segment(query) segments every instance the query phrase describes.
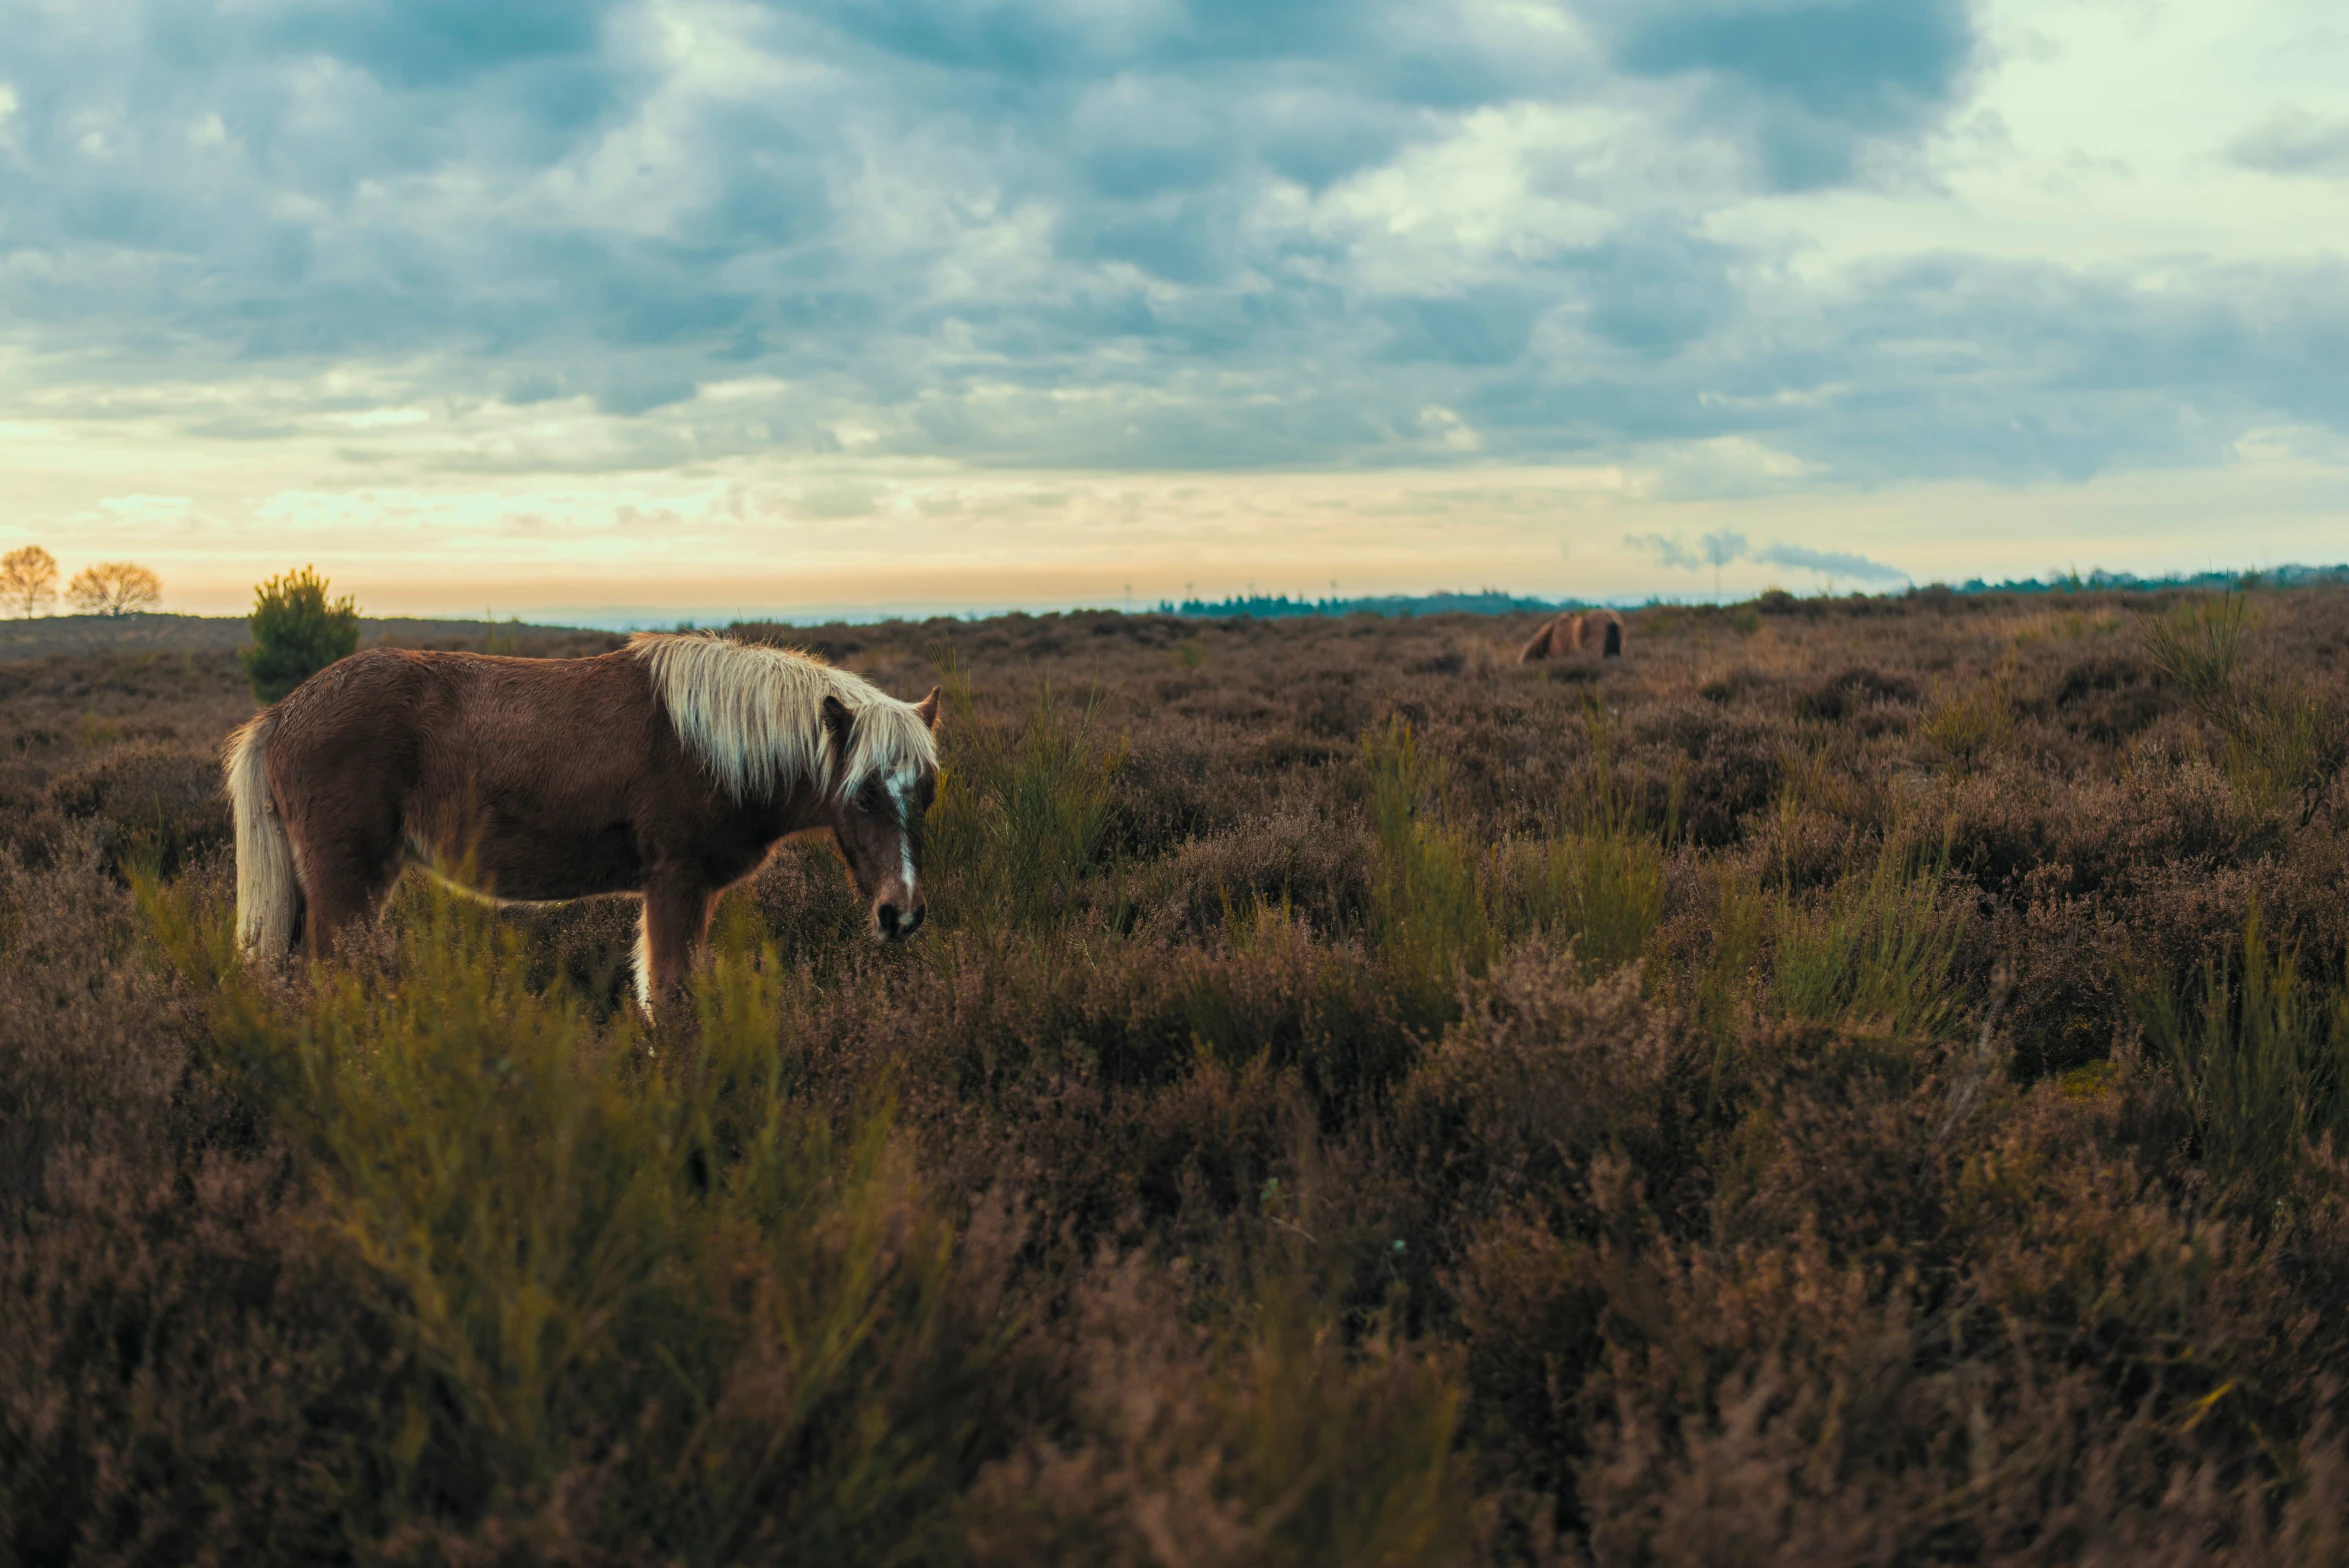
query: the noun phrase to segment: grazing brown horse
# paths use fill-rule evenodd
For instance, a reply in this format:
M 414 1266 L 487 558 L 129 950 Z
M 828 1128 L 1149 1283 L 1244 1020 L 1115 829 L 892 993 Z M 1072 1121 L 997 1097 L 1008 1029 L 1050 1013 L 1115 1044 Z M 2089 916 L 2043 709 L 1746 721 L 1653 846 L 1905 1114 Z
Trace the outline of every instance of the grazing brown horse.
M 371 916 L 406 862 L 470 867 L 474 889 L 501 899 L 536 901 L 635 891 L 643 898 L 635 978 L 643 1005 L 680 983 L 703 941 L 718 892 L 755 870 L 785 835 L 830 829 L 885 941 L 911 937 L 926 914 L 918 882 L 923 816 L 936 791 L 938 691 L 911 705 L 809 655 L 697 634 L 640 634 L 611 655 L 563 661 L 379 649 L 358 653 L 320 672 L 232 735 L 225 766 L 238 840 L 238 940 L 251 954 L 328 953 L 346 922 Z
M 1624 651 L 1627 627 L 1621 616 L 1610 610 L 1599 609 L 1580 613 L 1564 613 L 1542 627 L 1520 653 L 1520 662 L 1574 659 L 1600 659 L 1620 657 Z

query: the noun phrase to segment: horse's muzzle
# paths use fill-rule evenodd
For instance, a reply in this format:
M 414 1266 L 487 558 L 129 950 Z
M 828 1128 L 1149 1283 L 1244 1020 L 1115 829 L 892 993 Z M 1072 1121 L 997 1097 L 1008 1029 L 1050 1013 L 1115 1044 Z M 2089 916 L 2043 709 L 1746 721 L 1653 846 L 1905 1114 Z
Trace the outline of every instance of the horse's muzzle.
M 875 912 L 876 928 L 881 939 L 888 942 L 903 941 L 913 936 L 923 924 L 926 914 L 926 903 L 917 897 L 908 908 L 901 909 L 895 902 L 885 901 L 877 906 Z

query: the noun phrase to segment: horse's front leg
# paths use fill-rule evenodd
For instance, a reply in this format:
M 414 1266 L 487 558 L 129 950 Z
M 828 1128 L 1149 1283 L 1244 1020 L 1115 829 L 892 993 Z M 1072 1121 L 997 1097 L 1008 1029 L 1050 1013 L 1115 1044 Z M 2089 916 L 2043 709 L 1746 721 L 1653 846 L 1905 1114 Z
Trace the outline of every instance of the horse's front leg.
M 639 1003 L 650 1013 L 682 987 L 691 967 L 704 948 L 716 892 L 701 878 L 689 875 L 663 875 L 649 878 L 642 895 L 643 907 L 635 959 L 636 990 Z

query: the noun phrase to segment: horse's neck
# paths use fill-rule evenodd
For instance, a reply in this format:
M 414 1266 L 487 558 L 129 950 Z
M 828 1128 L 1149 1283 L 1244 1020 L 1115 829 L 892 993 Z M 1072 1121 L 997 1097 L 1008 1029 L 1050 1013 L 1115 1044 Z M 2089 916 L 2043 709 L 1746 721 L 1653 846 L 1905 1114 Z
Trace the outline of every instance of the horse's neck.
M 767 809 L 772 811 L 783 835 L 803 833 L 830 826 L 832 818 L 829 795 L 820 781 L 804 780 L 779 786 Z

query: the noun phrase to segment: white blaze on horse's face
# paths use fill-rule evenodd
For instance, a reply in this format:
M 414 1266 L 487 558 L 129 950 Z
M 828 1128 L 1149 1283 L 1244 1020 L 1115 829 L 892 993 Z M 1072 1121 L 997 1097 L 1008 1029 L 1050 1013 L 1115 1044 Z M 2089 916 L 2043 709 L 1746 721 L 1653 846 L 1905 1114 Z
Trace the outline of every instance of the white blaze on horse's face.
M 914 862 L 913 835 L 910 829 L 913 783 L 910 777 L 896 776 L 888 782 L 888 791 L 894 813 L 900 824 L 899 836 L 901 879 L 904 890 L 910 900 L 918 896 L 917 870 Z
M 902 768 L 876 772 L 843 794 L 834 830 L 860 889 L 869 900 L 876 935 L 886 942 L 911 937 L 923 924 L 927 905 L 919 884 L 919 864 L 924 814 L 934 792 L 934 775 L 927 769 Z
M 831 799 L 834 833 L 859 888 L 869 901 L 876 935 L 886 942 L 911 937 L 923 923 L 927 908 L 919 884 L 923 818 L 935 795 L 937 771 L 935 736 L 939 694 L 935 690 L 919 704 L 899 704 L 883 699 L 858 714 L 835 696 L 827 696 L 821 707 L 834 765 L 847 773 Z

